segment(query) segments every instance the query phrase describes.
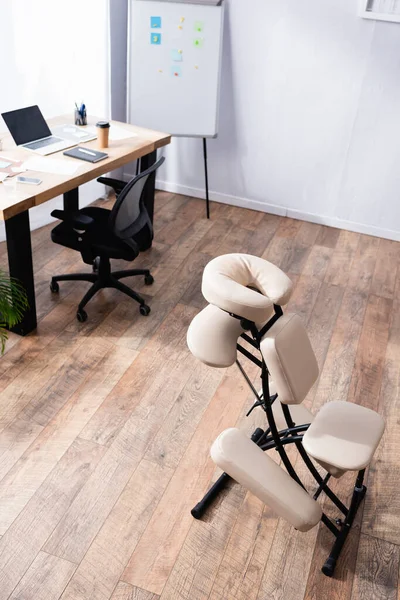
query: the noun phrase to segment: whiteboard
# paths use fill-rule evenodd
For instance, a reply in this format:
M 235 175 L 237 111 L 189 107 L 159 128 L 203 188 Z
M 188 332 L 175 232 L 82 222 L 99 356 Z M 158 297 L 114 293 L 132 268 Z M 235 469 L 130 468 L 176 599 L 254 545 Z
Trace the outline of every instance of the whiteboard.
M 218 132 L 219 92 L 222 48 L 223 6 L 147 0 L 130 0 L 128 50 L 128 121 L 133 124 L 169 133 L 176 136 L 201 137 L 215 137 Z

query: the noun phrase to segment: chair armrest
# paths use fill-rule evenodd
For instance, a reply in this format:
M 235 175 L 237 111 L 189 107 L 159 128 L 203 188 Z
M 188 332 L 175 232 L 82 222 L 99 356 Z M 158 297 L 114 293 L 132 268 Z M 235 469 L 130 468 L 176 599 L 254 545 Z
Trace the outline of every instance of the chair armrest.
M 117 194 L 119 194 L 125 186 L 127 182 L 107 177 L 98 177 L 97 182 L 101 183 L 110 187 L 114 189 Z
M 69 224 L 74 228 L 84 230 L 89 229 L 95 222 L 93 218 L 89 216 L 82 214 L 78 212 L 70 213 L 57 209 L 51 212 L 51 216 L 55 218 L 59 219 Z

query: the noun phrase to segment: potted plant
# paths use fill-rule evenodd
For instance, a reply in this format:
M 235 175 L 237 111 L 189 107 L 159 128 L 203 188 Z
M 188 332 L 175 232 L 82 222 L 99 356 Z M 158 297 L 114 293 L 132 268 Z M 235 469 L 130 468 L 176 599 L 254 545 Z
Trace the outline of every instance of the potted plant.
M 26 293 L 21 283 L 14 279 L 9 277 L 6 273 L 0 270 L 0 349 L 2 355 L 4 353 L 5 345 L 8 338 L 8 332 L 6 328 L 11 328 L 21 321 L 28 306 Z

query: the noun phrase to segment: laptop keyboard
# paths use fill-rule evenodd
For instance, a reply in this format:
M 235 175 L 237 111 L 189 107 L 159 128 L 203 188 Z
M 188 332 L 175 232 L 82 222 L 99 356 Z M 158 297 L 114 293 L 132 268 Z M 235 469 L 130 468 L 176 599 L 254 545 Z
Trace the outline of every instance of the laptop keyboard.
M 24 147 L 34 150 L 43 147 L 56 143 L 64 141 L 60 137 L 51 136 L 43 140 L 39 140 L 39 141 L 26 144 L 24 144 Z

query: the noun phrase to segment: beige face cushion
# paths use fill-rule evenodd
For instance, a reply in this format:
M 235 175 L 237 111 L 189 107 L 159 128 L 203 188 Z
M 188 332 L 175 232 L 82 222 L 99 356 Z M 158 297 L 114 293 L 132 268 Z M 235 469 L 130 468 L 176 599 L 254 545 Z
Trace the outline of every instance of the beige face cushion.
M 213 305 L 209 305 L 204 309 L 192 320 L 187 333 L 187 343 L 190 350 L 194 356 L 206 364 L 213 367 L 220 368 L 230 367 L 236 361 L 237 355 L 237 341 L 243 330 L 238 319 L 231 317 L 228 313 Z
M 381 416 L 376 412 L 356 404 L 344 401 L 333 401 L 324 405 L 316 415 L 312 424 L 303 437 L 303 445 L 309 455 L 315 459 L 334 476 L 337 477 L 345 471 L 358 471 L 368 466 L 380 441 L 384 431 L 384 422 Z
M 316 525 L 321 519 L 322 511 L 318 503 L 310 497 L 304 489 L 299 485 L 276 463 L 238 429 L 232 428 L 224 431 L 216 440 L 211 449 L 211 457 L 215 463 L 235 480 L 251 492 L 278 514 L 300 531 L 307 531 Z
M 260 344 L 261 351 L 276 388 L 280 402 L 287 404 L 299 404 L 303 401 L 319 375 L 318 365 L 306 331 L 300 317 L 294 314 L 286 314 L 280 317 L 277 321 L 265 335 Z
M 209 262 L 204 270 L 202 284 L 202 293 L 206 300 L 211 304 L 231 313 L 257 323 L 264 323 L 270 319 L 274 312 L 272 304 L 283 305 L 287 303 L 292 293 L 292 282 L 280 269 L 271 263 L 255 256 L 243 254 L 227 254 L 218 257 Z M 250 290 L 247 286 L 255 287 L 258 291 Z

